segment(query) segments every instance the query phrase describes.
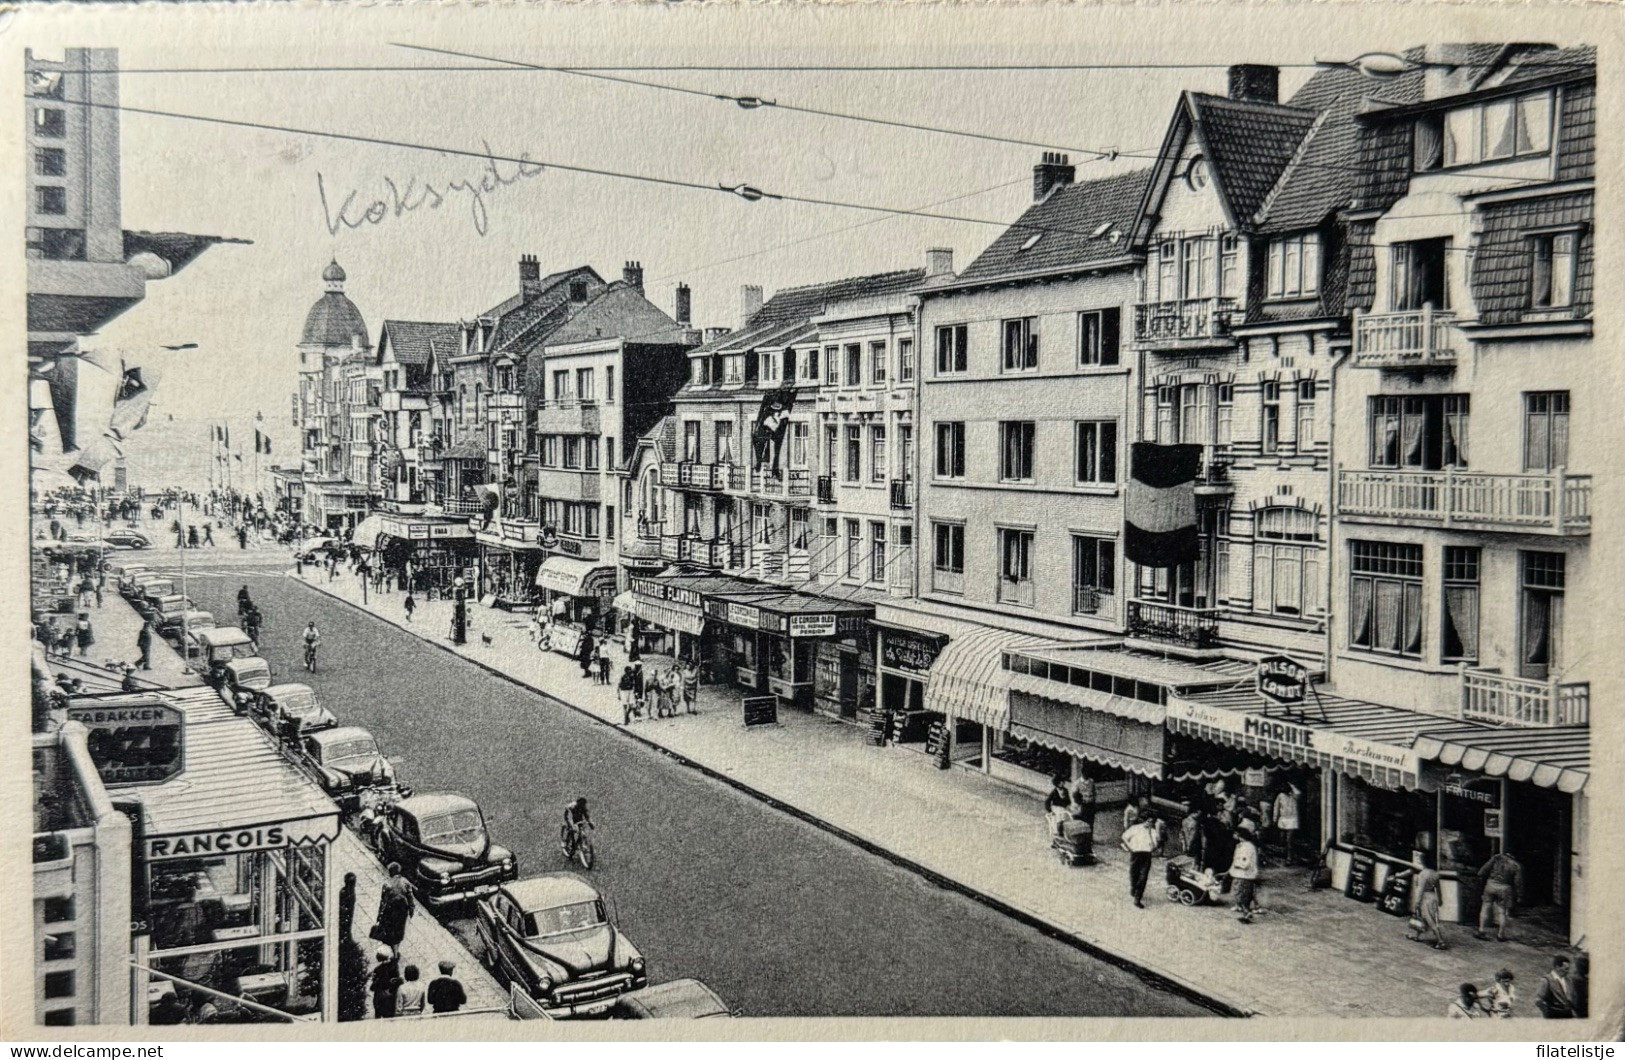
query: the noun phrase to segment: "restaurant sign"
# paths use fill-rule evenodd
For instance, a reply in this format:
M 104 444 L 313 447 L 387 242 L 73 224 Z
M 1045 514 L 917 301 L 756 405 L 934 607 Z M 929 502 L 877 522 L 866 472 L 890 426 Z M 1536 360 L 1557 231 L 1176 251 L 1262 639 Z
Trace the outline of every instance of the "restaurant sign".
M 1415 774 L 1419 768 L 1419 758 L 1412 750 L 1341 733 L 1333 729 L 1299 724 L 1253 712 L 1233 710 L 1177 699 L 1169 699 L 1166 717 L 1174 729 L 1197 727 L 1242 738 L 1233 742 L 1290 760 L 1313 761 L 1314 755 L 1324 755 L 1354 763 Z
M 87 748 L 103 783 L 110 786 L 162 782 L 179 775 L 184 769 L 184 717 L 180 710 L 168 704 L 152 702 L 122 705 L 72 706 L 67 708 L 68 720 L 80 722 L 88 729 Z
M 790 637 L 824 637 L 836 635 L 836 617 L 832 612 L 823 614 L 802 614 L 788 616 L 788 632 Z
M 1257 689 L 1262 696 L 1278 704 L 1298 704 L 1303 702 L 1308 684 L 1308 670 L 1290 657 L 1277 655 L 1261 659 L 1257 665 Z
M 882 630 L 881 635 L 881 663 L 884 668 L 908 674 L 925 675 L 929 672 L 941 650 L 942 638 L 934 636 L 921 636 L 890 630 Z
M 321 818 L 147 837 L 145 843 L 147 861 L 210 855 L 214 856 L 284 848 L 337 838 L 337 817 Z
M 654 578 L 633 578 L 630 583 L 636 595 L 658 602 L 670 602 L 697 609 L 702 606 L 702 597 L 698 590 L 668 581 L 664 581 Z

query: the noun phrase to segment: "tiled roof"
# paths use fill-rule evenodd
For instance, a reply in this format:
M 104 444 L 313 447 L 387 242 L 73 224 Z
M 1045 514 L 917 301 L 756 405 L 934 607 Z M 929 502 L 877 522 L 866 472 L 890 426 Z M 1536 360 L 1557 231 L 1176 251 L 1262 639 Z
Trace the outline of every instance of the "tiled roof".
M 1368 80 L 1355 70 L 1339 67 L 1318 72 L 1290 101 L 1291 106 L 1318 111 L 1320 115 L 1275 183 L 1254 221 L 1263 232 L 1281 232 L 1318 226 L 1332 212 L 1347 207 L 1354 198 L 1363 178 L 1356 160 L 1360 131 L 1354 119 Z
M 1594 77 L 1597 58 L 1596 45 L 1587 44 L 1566 48 L 1526 52 L 1513 58 L 1511 71 L 1501 83 L 1514 84 L 1529 81 L 1555 74 L 1571 71 L 1577 74 L 1589 74 Z
M 459 341 L 459 327 L 455 324 L 385 320 L 379 345 L 380 353 L 386 340 L 396 361 L 403 364 L 418 365 L 430 365 L 437 353 L 442 356 L 457 348 Z
M 616 281 L 569 317 L 566 322 L 548 335 L 548 346 L 618 337 L 630 341 L 650 343 L 679 343 L 685 330 L 645 297 L 641 290 L 622 281 Z
M 1034 204 L 959 275 L 960 281 L 1050 271 L 1075 266 L 1084 266 L 1121 257 L 1127 252 L 1139 204 L 1151 171 L 1147 169 L 1057 187 L 1044 201 Z M 1115 242 L 1109 237 L 1112 230 L 1122 234 Z
M 1239 224 L 1246 225 L 1253 219 L 1316 120 L 1316 111 L 1287 105 L 1235 100 L 1202 93 L 1186 94 L 1201 143 L 1205 146 L 1218 184 Z
M 924 269 L 911 269 L 856 277 L 779 290 L 737 331 L 699 347 L 698 352 L 707 353 L 725 349 L 749 349 L 760 339 L 776 335 L 790 325 L 804 322 L 824 312 L 827 307 L 835 303 L 909 292 L 924 279 Z
M 1532 253 L 1528 250 L 1526 231 L 1547 226 L 1583 225 L 1577 256 L 1572 301 L 1577 317 L 1590 312 L 1593 295 L 1594 252 L 1593 247 L 1594 196 L 1590 190 L 1563 195 L 1481 206 L 1484 228 L 1473 259 L 1471 278 L 1474 302 L 1482 324 L 1517 324 L 1530 307 Z
M 545 318 L 561 319 L 569 315 L 571 306 L 585 303 L 570 303 L 570 281 L 583 281 L 587 282 L 589 299 L 603 288 L 604 282 L 592 268 L 584 266 L 550 275 L 542 279 L 537 297 L 527 300 L 509 300 L 502 305 L 511 307 L 499 313 L 492 313 L 499 318 L 487 348 L 493 351 L 505 349 L 515 351 L 533 346 L 537 337 L 533 332 L 534 327 Z

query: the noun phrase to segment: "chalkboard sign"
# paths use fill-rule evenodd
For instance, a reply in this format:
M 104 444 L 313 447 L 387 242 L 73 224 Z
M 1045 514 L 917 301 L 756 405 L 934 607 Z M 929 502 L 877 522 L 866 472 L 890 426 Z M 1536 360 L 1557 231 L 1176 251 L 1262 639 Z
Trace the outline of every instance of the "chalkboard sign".
M 777 709 L 778 697 L 773 695 L 749 696 L 743 698 L 743 724 L 748 728 L 763 725 L 777 724 Z
M 1373 902 L 1377 898 L 1373 886 L 1376 860 L 1372 854 L 1356 851 L 1351 854 L 1349 871 L 1345 891 L 1347 897 L 1364 902 Z
M 874 710 L 871 715 L 867 739 L 872 746 L 882 746 L 886 744 L 891 721 L 890 714 Z
M 950 765 L 950 748 L 951 744 L 948 727 L 943 721 L 932 722 L 928 730 L 926 742 L 926 753 L 934 759 L 938 769 L 947 769 Z
M 906 735 L 908 724 L 908 713 L 897 711 L 888 715 L 890 722 L 890 740 L 895 743 L 901 743 Z
M 1388 875 L 1384 883 L 1378 903 L 1378 907 L 1391 915 L 1404 917 L 1410 914 L 1410 892 L 1414 876 L 1413 869 L 1392 869 Z

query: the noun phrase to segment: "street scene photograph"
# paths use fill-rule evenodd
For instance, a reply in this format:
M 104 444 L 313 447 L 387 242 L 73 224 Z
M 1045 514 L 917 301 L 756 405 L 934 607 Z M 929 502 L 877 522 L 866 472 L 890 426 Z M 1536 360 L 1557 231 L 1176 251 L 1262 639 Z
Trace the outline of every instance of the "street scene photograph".
M 647 6 L 178 6 L 18 12 L 1 30 L 21 245 L 13 245 L 27 430 L 8 435 L 29 662 L 4 741 L 31 754 L 31 884 L 7 889 L 6 1036 L 73 1041 L 69 1027 L 283 1039 L 309 1023 L 353 1039 L 551 1039 L 561 1021 L 613 1037 L 653 1018 L 689 1040 L 753 1037 L 750 1020 L 802 1016 L 807 1038 L 846 1036 L 830 1018 L 910 1018 L 906 1038 L 1048 1036 L 1196 1039 L 1223 1020 L 1252 1036 L 1359 1037 L 1362 1020 L 1409 1020 L 1407 1038 L 1606 1041 L 1621 1033 L 1619 757 L 1622 402 L 1617 179 L 1620 25 L 1576 8 L 1540 19 L 1418 4 L 1376 19 L 1344 7 L 1146 9 Z

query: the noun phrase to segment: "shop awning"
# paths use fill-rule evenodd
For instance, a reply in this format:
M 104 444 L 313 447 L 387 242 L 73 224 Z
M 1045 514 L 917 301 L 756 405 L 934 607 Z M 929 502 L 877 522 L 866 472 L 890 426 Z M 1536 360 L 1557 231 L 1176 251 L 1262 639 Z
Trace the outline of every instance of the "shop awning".
M 1527 728 L 1493 728 L 1478 726 L 1463 726 L 1426 732 L 1417 736 L 1414 748 L 1419 757 L 1495 777 L 1502 777 L 1574 794 L 1582 791 L 1589 777 L 1591 734 L 1589 727 Z
M 645 622 L 676 632 L 697 635 L 702 632 L 705 621 L 703 613 L 696 609 L 679 604 L 654 600 L 640 594 L 622 594 L 630 597 L 629 604 L 623 609 L 628 613 Z M 622 607 L 618 601 L 616 607 Z
M 574 597 L 585 597 L 594 595 L 614 585 L 615 573 L 613 566 L 593 563 L 561 556 L 550 556 L 539 566 L 535 582 L 535 586 Z
M 1418 789 L 1419 756 L 1412 746 L 1421 730 L 1437 729 L 1444 721 L 1437 716 L 1342 697 L 1323 691 L 1313 694 L 1290 716 L 1278 705 L 1264 699 L 1254 688 L 1168 697 L 1165 726 L 1174 732 L 1318 768 L 1332 769 L 1389 789 Z
M 1010 701 L 1010 730 L 1013 735 L 1100 764 L 1157 779 L 1163 776 L 1165 730 L 1159 718 L 1152 723 L 1078 707 L 1067 703 L 1017 690 L 1012 686 Z
M 354 543 L 364 548 L 373 549 L 377 548 L 377 538 L 384 533 L 384 521 L 379 515 L 369 515 L 358 523 L 354 530 L 352 539 Z
M 1147 702 L 1085 687 L 1079 687 L 1028 674 L 1012 673 L 1009 687 L 1014 691 L 1093 711 L 1098 711 L 1131 721 L 1160 726 L 1164 724 L 1165 708 L 1159 703 Z
M 1002 654 L 1007 650 L 1053 644 L 1050 640 L 990 627 L 976 626 L 952 638 L 939 654 L 927 677 L 923 698 L 924 709 L 975 722 L 1000 730 L 1007 728 L 1009 719 L 1009 689 L 1011 674 L 1002 668 Z
M 864 621 L 874 613 L 872 605 L 765 587 L 741 594 L 705 594 L 707 615 L 738 627 L 803 638 L 828 637 L 862 631 Z

